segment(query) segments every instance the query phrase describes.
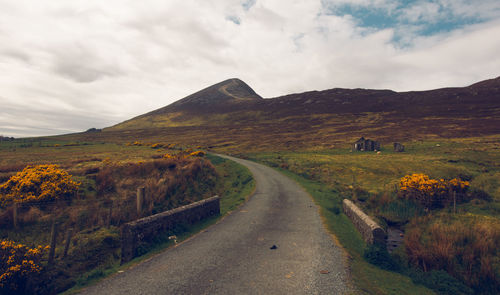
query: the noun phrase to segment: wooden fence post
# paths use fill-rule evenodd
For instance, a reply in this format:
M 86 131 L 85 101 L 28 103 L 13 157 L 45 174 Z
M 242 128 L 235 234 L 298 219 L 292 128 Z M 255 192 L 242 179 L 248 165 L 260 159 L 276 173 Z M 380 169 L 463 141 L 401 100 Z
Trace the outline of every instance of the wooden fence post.
M 14 202 L 13 207 L 13 225 L 16 230 L 18 226 L 18 203 L 16 202 Z
M 57 227 L 56 218 L 54 217 L 51 230 L 50 246 L 49 253 L 48 262 L 48 266 L 50 266 L 53 264 L 55 252 L 56 243 L 57 231 Z
M 71 228 L 70 228 L 67 233 L 65 246 L 63 255 L 63 259 L 66 258 L 69 249 L 71 238 L 73 233 L 73 229 Z
M 137 190 L 137 200 L 136 198 L 137 204 L 137 215 L 140 217 L 142 214 L 142 208 L 144 200 L 145 191 L 145 187 L 139 187 Z
M 110 228 L 111 224 L 112 214 L 113 205 L 113 201 L 110 201 L 109 204 L 108 218 L 107 221 L 107 228 Z
M 454 214 L 456 214 L 456 191 L 453 191 L 453 204 Z

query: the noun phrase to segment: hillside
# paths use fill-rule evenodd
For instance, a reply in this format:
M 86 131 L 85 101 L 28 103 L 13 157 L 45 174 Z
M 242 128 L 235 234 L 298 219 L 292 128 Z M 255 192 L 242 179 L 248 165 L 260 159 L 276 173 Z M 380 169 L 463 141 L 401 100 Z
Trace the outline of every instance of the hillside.
M 101 137 L 112 138 L 117 141 L 126 141 L 141 138 L 217 148 L 242 147 L 249 149 L 265 149 L 269 147 L 279 147 L 285 149 L 307 148 L 319 146 L 329 146 L 347 143 L 360 136 L 375 137 L 383 142 L 433 138 L 473 137 L 500 133 L 500 77 L 460 88 L 447 88 L 425 91 L 396 92 L 388 90 L 352 89 L 338 88 L 320 91 L 312 91 L 264 99 L 240 79 L 230 79 L 211 86 L 167 106 L 105 129 L 101 134 L 82 134 L 78 136 L 88 140 Z
M 145 114 L 119 124 L 112 127 L 108 130 L 116 130 L 161 127 L 186 126 L 200 125 L 200 117 L 210 122 L 210 114 L 228 113 L 238 110 L 242 111 L 262 99 L 258 94 L 244 82 L 238 79 L 229 79 L 199 91 L 167 106 Z

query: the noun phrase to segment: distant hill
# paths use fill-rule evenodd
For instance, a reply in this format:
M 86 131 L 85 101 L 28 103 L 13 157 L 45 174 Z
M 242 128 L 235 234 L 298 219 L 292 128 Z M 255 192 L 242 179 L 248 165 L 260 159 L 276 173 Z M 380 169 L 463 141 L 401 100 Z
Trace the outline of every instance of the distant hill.
M 230 79 L 206 88 L 167 106 L 124 122 L 103 130 L 103 136 L 109 136 L 122 140 L 137 136 L 212 146 L 244 145 L 248 147 L 258 144 L 260 148 L 268 146 L 273 147 L 297 148 L 315 145 L 325 145 L 348 142 L 357 137 L 364 136 L 374 137 L 382 141 L 400 141 L 424 138 L 455 137 L 467 137 L 500 134 L 500 77 L 459 88 L 446 88 L 424 91 L 397 92 L 389 90 L 351 89 L 336 88 L 328 90 L 299 93 L 272 98 L 264 99 L 245 83 L 238 79 Z

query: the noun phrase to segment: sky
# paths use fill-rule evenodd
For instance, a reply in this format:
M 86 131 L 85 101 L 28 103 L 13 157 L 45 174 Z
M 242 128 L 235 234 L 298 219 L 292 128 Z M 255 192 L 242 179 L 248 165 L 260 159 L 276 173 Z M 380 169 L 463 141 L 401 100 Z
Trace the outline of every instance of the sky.
M 19 137 L 62 134 L 106 127 L 167 105 L 199 90 L 229 78 L 240 78 L 265 98 L 306 91 L 336 88 L 353 88 L 391 89 L 396 91 L 425 90 L 451 86 L 460 87 L 500 76 L 500 0 L 416 0 L 219 0 L 215 1 L 173 0 L 80 0 L 0 0 L 0 135 Z

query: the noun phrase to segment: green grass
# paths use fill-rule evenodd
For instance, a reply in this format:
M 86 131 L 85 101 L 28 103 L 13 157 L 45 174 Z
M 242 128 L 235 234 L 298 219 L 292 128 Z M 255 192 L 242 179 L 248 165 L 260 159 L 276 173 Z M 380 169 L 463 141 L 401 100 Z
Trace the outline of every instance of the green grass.
M 215 166 L 218 173 L 223 179 L 223 180 L 219 182 L 219 193 L 222 197 L 220 203 L 221 215 L 225 215 L 230 212 L 238 208 L 254 190 L 255 186 L 255 182 L 250 171 L 245 167 L 234 162 L 208 153 L 207 157 Z
M 279 169 L 305 187 L 321 208 L 321 213 L 329 230 L 336 236 L 351 258 L 350 265 L 354 282 L 361 292 L 372 294 L 427 294 L 433 292 L 421 286 L 413 284 L 410 278 L 397 273 L 385 271 L 366 262 L 363 258 L 365 243 L 344 214 L 337 214 L 342 197 L 353 198 L 370 215 L 380 221 L 381 226 L 386 226 L 385 220 L 396 222 L 403 226 L 415 215 L 424 214 L 423 208 L 403 202 L 395 202 L 397 185 L 401 177 L 413 173 L 424 173 L 433 178 L 442 178 L 449 179 L 457 177 L 471 182 L 472 201 L 457 205 L 457 216 L 473 216 L 482 220 L 499 220 L 500 212 L 500 150 L 498 146 L 500 139 L 497 135 L 489 137 L 445 140 L 403 142 L 407 150 L 402 153 L 393 152 L 390 148 L 382 149 L 381 153 L 369 152 L 351 152 L 348 147 L 341 149 L 315 149 L 300 151 L 269 152 L 245 154 L 246 157 Z M 430 217 L 437 219 L 453 214 L 453 210 L 448 208 L 435 211 Z
M 316 181 L 312 181 L 286 170 L 278 169 L 283 173 L 297 182 L 312 196 L 315 202 L 320 208 L 321 215 L 329 231 L 334 234 L 340 243 L 349 255 L 350 270 L 356 287 L 361 294 L 434 294 L 434 292 L 422 286 L 414 284 L 411 279 L 398 273 L 383 270 L 370 264 L 363 259 L 363 255 L 366 244 L 359 233 L 345 214 L 341 213 L 341 208 L 342 196 L 334 189 Z M 340 212 L 336 214 L 338 212 L 335 208 L 340 208 Z
M 149 247 L 144 255 L 135 258 L 124 265 L 120 265 L 119 255 L 115 255 L 115 259 L 110 260 L 108 263 L 86 272 L 76 279 L 76 285 L 63 294 L 73 294 L 85 287 L 95 283 L 110 275 L 126 269 L 138 263 L 146 260 L 174 245 L 173 241 L 168 239 L 168 236 L 175 234 L 178 242 L 182 242 L 200 232 L 209 226 L 214 224 L 226 215 L 242 204 L 253 191 L 255 187 L 255 182 L 249 170 L 245 167 L 232 161 L 212 155 L 208 156 L 221 178 L 218 184 L 218 188 L 221 199 L 220 207 L 221 209 L 221 215 L 217 217 L 212 217 L 190 226 L 182 227 L 175 231 L 166 233 L 157 238 L 157 242 Z
M 91 270 L 83 274 L 78 277 L 74 286 L 63 293 L 61 293 L 66 295 L 78 293 L 81 289 L 96 283 L 109 276 L 119 272 L 120 271 L 124 271 L 133 266 L 139 263 L 147 260 L 157 255 L 170 247 L 174 246 L 175 242 L 167 238 L 173 233 L 169 232 L 161 235 L 158 239 L 159 242 L 152 245 L 145 254 L 141 255 L 122 265 L 120 263 L 120 259 L 114 259 L 107 264 Z M 185 227 L 183 227 L 181 231 L 175 233 L 177 237 L 177 243 L 181 243 L 191 237 L 202 231 L 211 225 L 215 224 L 220 218 L 221 217 L 213 217 L 203 220 L 196 224 Z

